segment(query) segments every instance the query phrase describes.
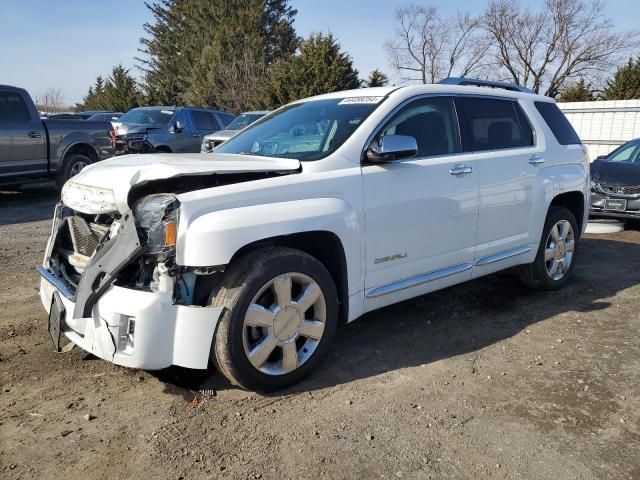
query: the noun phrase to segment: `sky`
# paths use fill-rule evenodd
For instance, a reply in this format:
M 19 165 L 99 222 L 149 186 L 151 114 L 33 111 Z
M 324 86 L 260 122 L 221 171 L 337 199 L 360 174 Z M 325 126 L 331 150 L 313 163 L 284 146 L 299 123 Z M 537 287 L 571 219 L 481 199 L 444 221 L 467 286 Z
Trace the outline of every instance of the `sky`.
M 0 83 L 24 87 L 34 96 L 43 93 L 48 88 L 61 88 L 65 95 L 65 102 L 71 105 L 81 100 L 98 75 L 107 76 L 114 65 L 121 63 L 137 74 L 134 57 L 138 55 L 139 39 L 144 35 L 143 24 L 153 19 L 142 0 L 0 0 Z M 443 15 L 454 14 L 458 11 L 480 12 L 486 5 L 487 0 L 432 0 L 427 2 L 416 0 L 292 0 L 291 5 L 298 10 L 294 26 L 298 34 L 304 37 L 312 32 L 331 31 L 351 57 L 362 78 L 375 68 L 392 74 L 383 47 L 385 41 L 394 35 L 394 8 L 414 2 L 437 6 Z M 640 24 L 640 8 L 637 0 L 607 0 L 607 12 L 617 29 L 624 30 L 638 29 Z M 542 2 L 533 0 L 523 0 L 527 5 L 534 6 Z

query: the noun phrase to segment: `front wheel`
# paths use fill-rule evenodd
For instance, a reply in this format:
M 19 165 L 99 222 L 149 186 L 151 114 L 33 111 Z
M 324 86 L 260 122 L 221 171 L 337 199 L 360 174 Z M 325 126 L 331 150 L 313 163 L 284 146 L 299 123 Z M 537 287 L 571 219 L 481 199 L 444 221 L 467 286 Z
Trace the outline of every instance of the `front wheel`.
M 249 390 L 272 391 L 292 385 L 303 379 L 316 367 L 332 340 L 337 323 L 338 309 L 337 292 L 331 276 L 323 264 L 313 257 L 295 249 L 280 247 L 266 247 L 251 253 L 240 259 L 225 272 L 221 287 L 214 295 L 212 306 L 224 306 L 224 311 L 218 325 L 212 348 L 212 360 L 217 367 L 231 382 Z
M 555 290 L 561 288 L 569 279 L 575 266 L 576 255 L 578 251 L 579 229 L 575 218 L 571 211 L 563 207 L 551 206 L 548 213 L 537 255 L 533 263 L 521 267 L 520 277 L 524 284 L 530 287 L 548 290 Z

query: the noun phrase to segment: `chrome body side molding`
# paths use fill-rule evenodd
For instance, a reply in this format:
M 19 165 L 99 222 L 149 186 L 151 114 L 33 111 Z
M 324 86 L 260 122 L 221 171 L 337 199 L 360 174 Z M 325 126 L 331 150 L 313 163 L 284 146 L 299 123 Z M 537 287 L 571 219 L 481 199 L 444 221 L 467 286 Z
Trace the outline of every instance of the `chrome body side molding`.
M 527 246 L 520 246 L 522 247 L 517 247 L 480 258 L 475 263 L 476 266 L 481 266 L 491 264 L 515 256 L 530 252 L 531 248 Z
M 387 284 L 374 288 L 366 294 L 366 298 L 374 298 L 401 290 L 413 287 L 452 275 L 464 272 L 472 268 L 473 264 L 471 263 L 463 263 L 459 264 L 425 273 Z

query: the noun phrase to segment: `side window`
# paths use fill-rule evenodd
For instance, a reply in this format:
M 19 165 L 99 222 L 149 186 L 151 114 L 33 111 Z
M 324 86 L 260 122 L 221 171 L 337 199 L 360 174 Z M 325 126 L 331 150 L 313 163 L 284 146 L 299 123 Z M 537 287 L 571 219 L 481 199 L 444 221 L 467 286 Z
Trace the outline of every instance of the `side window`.
M 27 107 L 21 95 L 13 92 L 0 92 L 0 123 L 26 122 L 30 122 L 30 115 Z
M 415 137 L 418 148 L 417 157 L 442 155 L 460 152 L 459 138 L 455 119 L 453 103 L 451 97 L 428 97 L 411 102 L 394 115 L 390 121 L 382 129 L 380 137 L 387 135 L 405 135 Z
M 551 130 L 559 144 L 563 145 L 582 144 L 577 134 L 569 122 L 560 110 L 555 103 L 547 102 L 535 102 L 535 106 Z
M 533 145 L 533 134 L 530 126 L 519 105 L 512 100 L 468 97 L 461 97 L 456 99 L 461 126 L 463 147 L 464 151 L 472 152 L 513 148 Z
M 208 113 L 203 111 L 195 111 L 195 110 L 191 112 L 191 116 L 196 130 L 203 130 L 212 131 L 216 130 L 216 127 Z

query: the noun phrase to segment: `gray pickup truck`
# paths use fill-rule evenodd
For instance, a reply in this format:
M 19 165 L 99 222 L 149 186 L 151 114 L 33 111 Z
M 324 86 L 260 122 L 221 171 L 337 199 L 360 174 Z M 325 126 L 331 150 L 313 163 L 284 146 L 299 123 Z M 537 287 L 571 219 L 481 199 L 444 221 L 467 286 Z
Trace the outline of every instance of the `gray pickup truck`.
M 13 186 L 45 179 L 55 179 L 59 187 L 88 164 L 99 161 L 114 155 L 115 133 L 110 123 L 99 121 L 51 120 L 42 120 L 29 94 L 23 89 L 10 86 L 0 85 L 0 186 Z

